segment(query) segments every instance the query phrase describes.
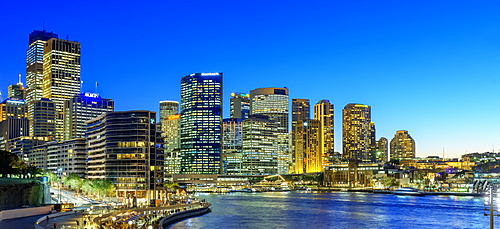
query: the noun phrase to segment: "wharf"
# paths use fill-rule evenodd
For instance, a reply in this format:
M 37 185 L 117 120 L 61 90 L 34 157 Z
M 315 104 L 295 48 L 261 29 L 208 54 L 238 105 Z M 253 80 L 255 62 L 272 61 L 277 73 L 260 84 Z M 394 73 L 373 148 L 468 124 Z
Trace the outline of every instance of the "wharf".
M 328 187 L 315 187 L 310 189 L 312 190 L 310 191 L 324 191 L 345 192 L 361 192 L 365 193 L 384 194 L 391 194 L 394 192 L 390 190 L 382 190 L 367 188 L 350 188 Z M 482 193 L 455 192 L 421 192 L 427 195 L 438 195 L 459 196 L 464 196 L 481 197 L 486 195 Z

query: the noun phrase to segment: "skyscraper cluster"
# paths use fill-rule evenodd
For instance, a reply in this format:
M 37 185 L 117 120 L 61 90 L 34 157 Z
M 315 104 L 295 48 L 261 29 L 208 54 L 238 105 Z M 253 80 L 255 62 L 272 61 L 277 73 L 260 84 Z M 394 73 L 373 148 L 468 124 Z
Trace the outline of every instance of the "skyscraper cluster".
M 390 149 L 386 138 L 375 139 L 375 125 L 371 118 L 371 107 L 363 104 L 348 103 L 342 111 L 342 155 L 334 150 L 334 104 L 327 100 L 320 100 L 311 107 L 310 100 L 295 98 L 290 100 L 288 87 L 272 87 L 257 88 L 248 92 L 229 93 L 230 118 L 223 118 L 224 103 L 223 76 L 221 72 L 195 73 L 180 77 L 180 101 L 159 101 L 159 120 L 154 111 L 140 110 L 114 112 L 114 100 L 102 98 L 97 92 L 82 92 L 81 87 L 83 82 L 80 74 L 81 50 L 79 42 L 60 39 L 56 33 L 44 31 L 34 31 L 30 34 L 26 56 L 26 88 L 19 77 L 18 83 L 8 87 L 8 98 L 0 103 L 0 148 L 17 153 L 29 163 L 48 171 L 56 172 L 61 175 L 75 173 L 83 177 L 109 179 L 117 185 L 118 195 L 123 198 L 153 196 L 162 194 L 151 191 L 163 186 L 165 174 L 205 174 L 264 175 L 323 172 L 326 167 L 339 160 L 349 160 L 378 162 L 415 157 L 415 143 L 407 131 L 398 131 L 390 143 Z

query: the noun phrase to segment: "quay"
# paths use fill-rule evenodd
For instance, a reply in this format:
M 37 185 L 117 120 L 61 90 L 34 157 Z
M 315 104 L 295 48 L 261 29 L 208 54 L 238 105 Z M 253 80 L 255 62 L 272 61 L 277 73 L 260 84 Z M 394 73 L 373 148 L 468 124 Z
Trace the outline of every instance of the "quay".
M 350 188 L 328 187 L 313 187 L 312 186 L 311 191 L 325 191 L 346 192 L 361 192 L 365 193 L 384 194 L 393 194 L 393 191 L 389 190 L 376 189 L 368 188 Z M 428 195 L 437 195 L 458 196 L 465 196 L 482 197 L 486 195 L 482 193 L 457 192 L 422 192 L 423 194 Z

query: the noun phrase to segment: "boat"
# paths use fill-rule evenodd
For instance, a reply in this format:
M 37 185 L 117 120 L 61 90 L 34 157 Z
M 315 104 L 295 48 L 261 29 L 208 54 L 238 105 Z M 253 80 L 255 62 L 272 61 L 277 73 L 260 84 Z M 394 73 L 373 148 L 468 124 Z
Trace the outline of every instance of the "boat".
M 242 192 L 249 193 L 253 192 L 253 190 L 249 188 L 245 188 L 241 189 L 231 189 L 230 192 Z
M 402 187 L 397 189 L 392 192 L 394 195 L 398 195 L 415 196 L 425 196 L 425 193 L 424 193 L 417 189 L 409 187 Z

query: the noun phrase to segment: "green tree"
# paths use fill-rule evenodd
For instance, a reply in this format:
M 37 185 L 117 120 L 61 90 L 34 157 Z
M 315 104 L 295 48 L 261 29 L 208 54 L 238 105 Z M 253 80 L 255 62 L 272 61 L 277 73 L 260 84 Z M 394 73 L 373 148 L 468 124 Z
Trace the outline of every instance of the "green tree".
M 176 182 L 169 182 L 164 185 L 164 186 L 170 190 L 174 192 L 176 192 L 180 187 L 180 185 Z
M 6 177 L 11 176 L 15 174 L 19 174 L 20 167 L 24 164 L 19 158 L 18 156 L 14 154 L 7 151 L 1 150 L 0 151 L 0 173 L 2 177 Z

